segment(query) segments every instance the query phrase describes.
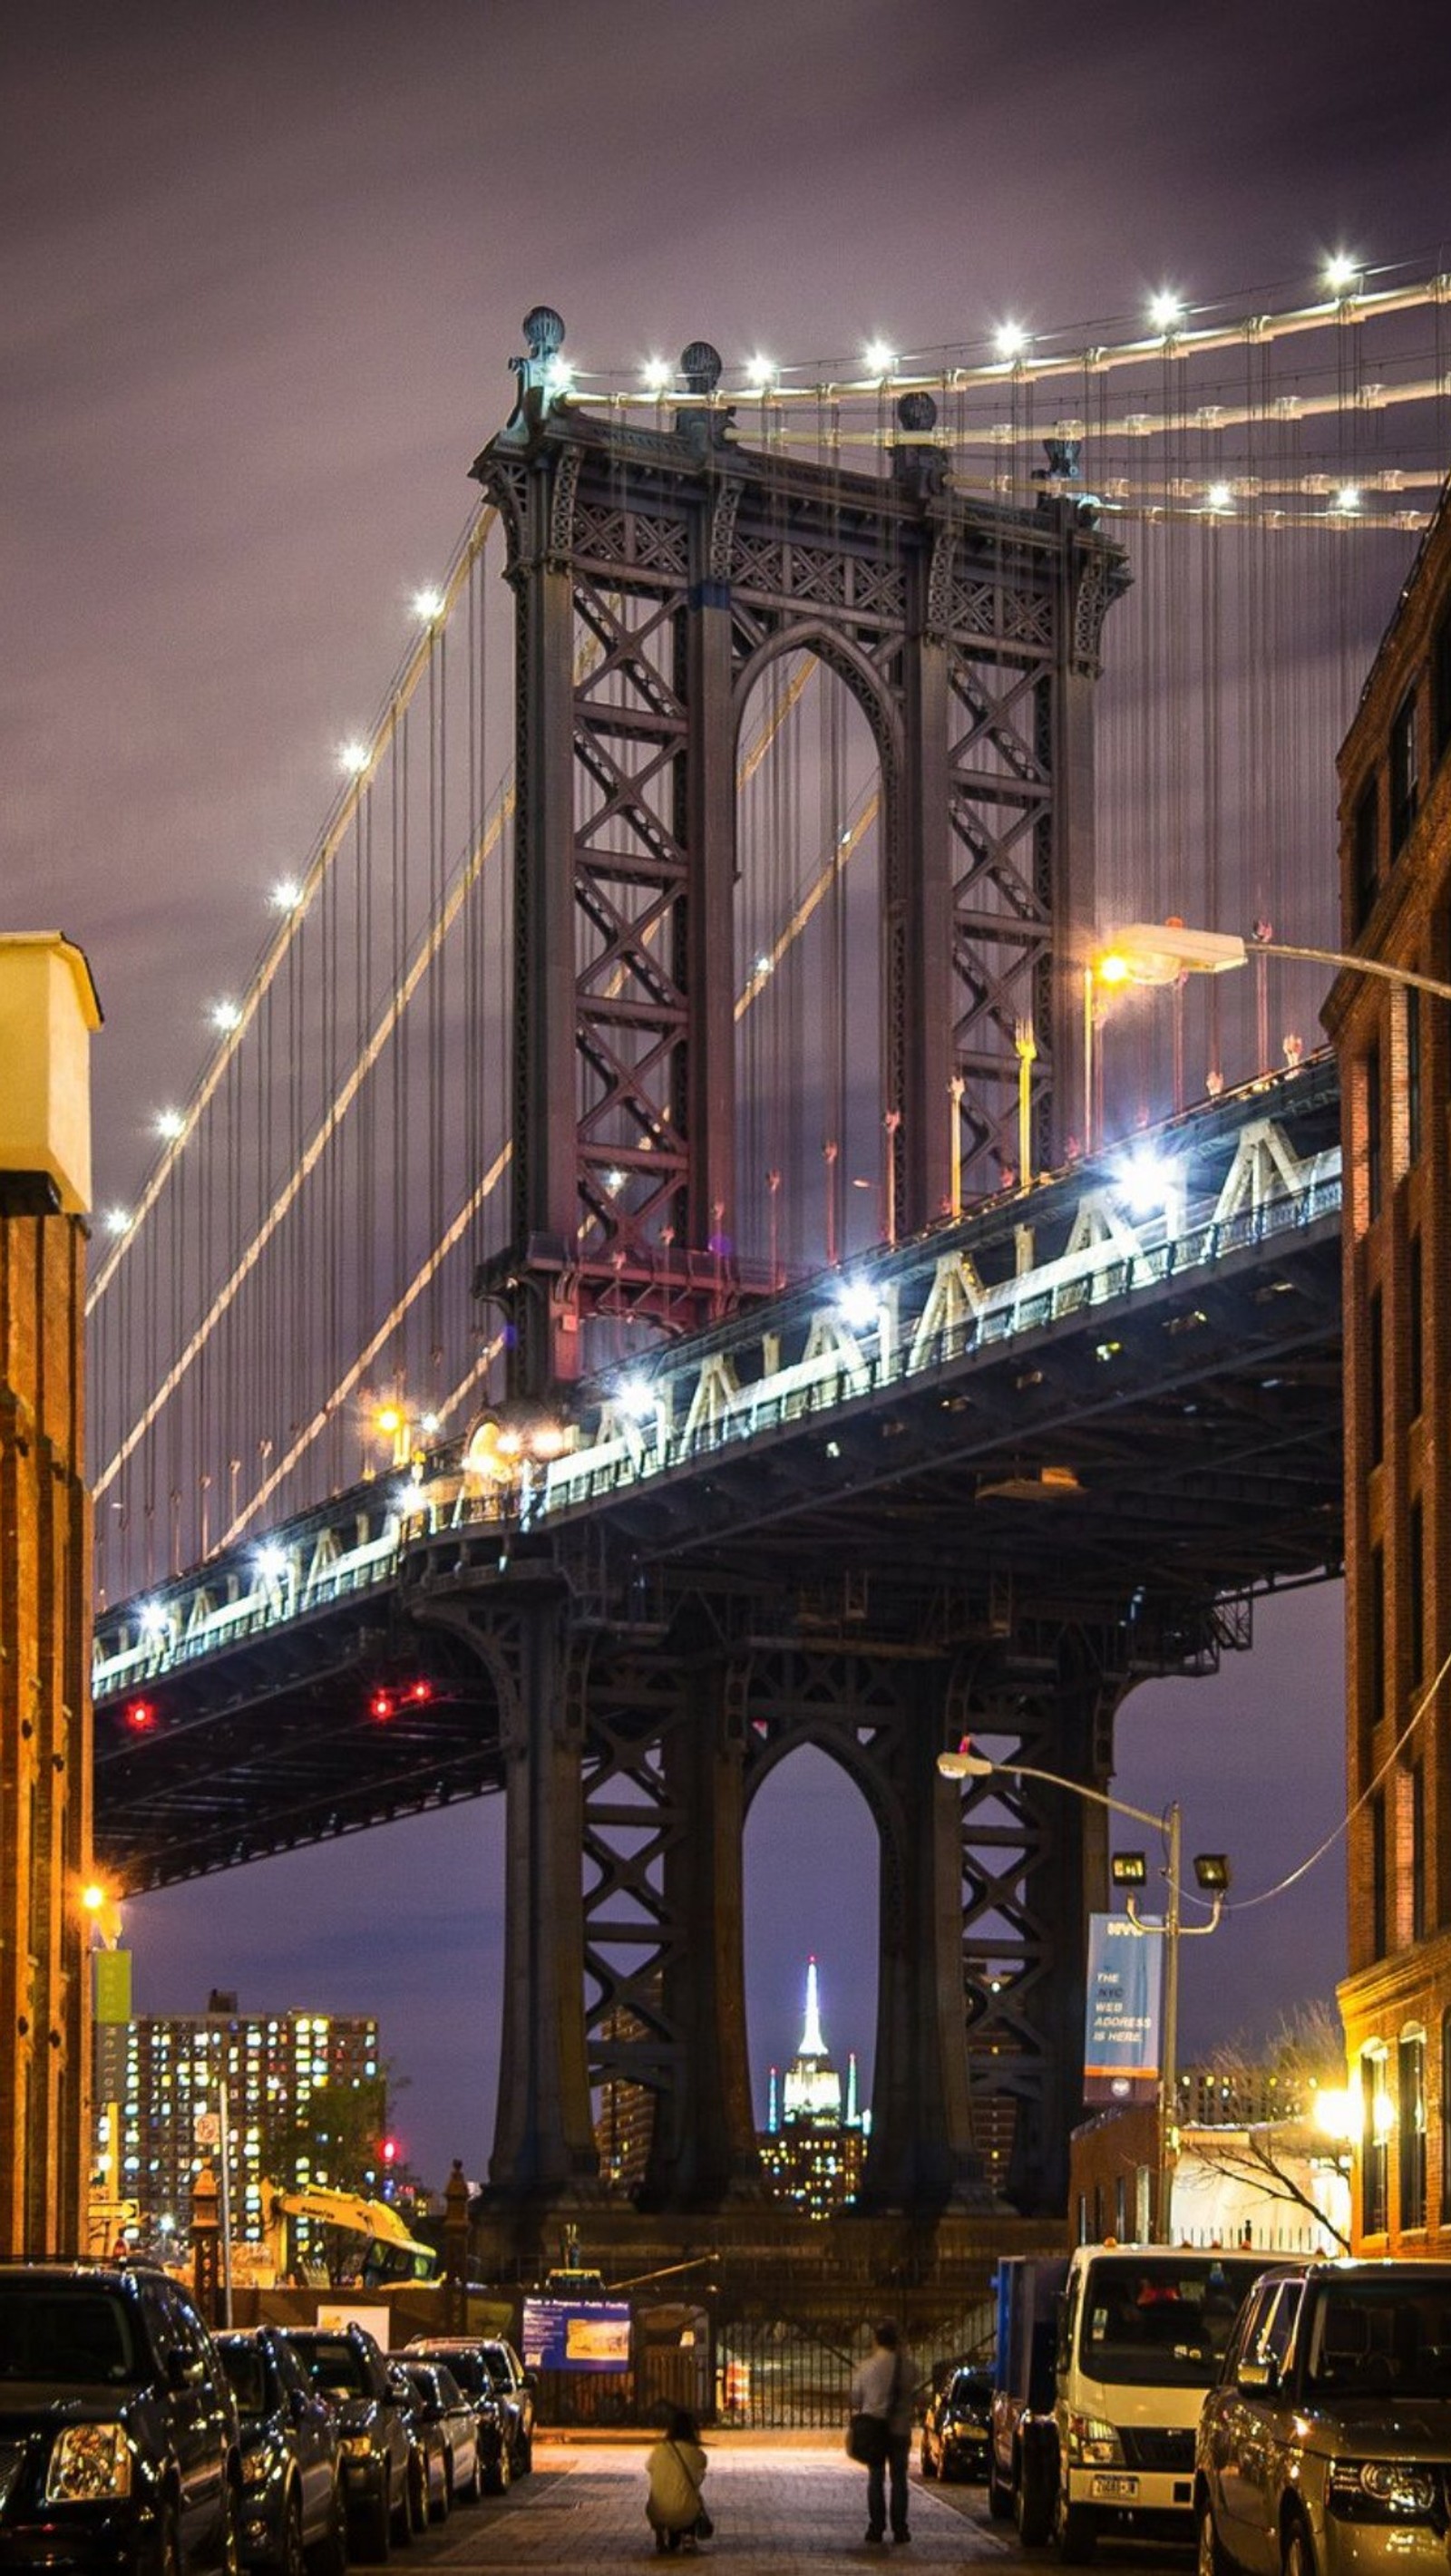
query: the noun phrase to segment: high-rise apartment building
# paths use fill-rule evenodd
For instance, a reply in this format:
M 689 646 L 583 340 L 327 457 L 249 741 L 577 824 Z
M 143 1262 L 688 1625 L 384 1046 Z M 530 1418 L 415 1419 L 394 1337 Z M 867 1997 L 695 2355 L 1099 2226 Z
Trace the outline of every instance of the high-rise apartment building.
M 226 2090 L 232 2226 L 237 2239 L 261 2241 L 268 2225 L 265 2185 L 375 2187 L 383 2180 L 382 2160 L 358 2167 L 358 2135 L 380 2149 L 386 2115 L 376 2019 L 291 2011 L 267 2016 L 241 2015 L 232 1994 L 213 1992 L 205 2015 L 136 2018 L 97 2029 L 95 2082 L 98 2166 L 105 2166 L 113 2195 L 135 2203 L 141 2227 L 184 2235 L 190 2224 L 192 2178 L 204 2164 L 216 2169 L 223 2084 Z M 360 2118 L 346 2118 L 353 2093 L 361 2093 Z M 117 2121 L 119 2153 L 112 2158 L 111 2120 Z
M 821 2026 L 817 1965 L 814 1957 L 808 1961 L 802 2037 L 795 2056 L 780 2079 L 776 2067 L 770 2068 L 767 2128 L 760 2141 L 763 2170 L 772 2195 L 814 2218 L 823 2218 L 856 2196 L 870 2130 L 870 2114 L 858 2108 L 856 2055 L 849 2055 L 845 2086 L 828 2053 Z
M 1375 2253 L 1444 2251 L 1451 2228 L 1451 1440 L 1451 1004 L 1384 975 L 1341 973 L 1326 1015 L 1340 1060 L 1346 1204 L 1344 1265 L 1350 1974 L 1340 1992 L 1358 2120 L 1356 2243 Z M 1340 758 L 1342 945 L 1394 971 L 1451 980 L 1451 509 L 1444 495 L 1377 656 Z

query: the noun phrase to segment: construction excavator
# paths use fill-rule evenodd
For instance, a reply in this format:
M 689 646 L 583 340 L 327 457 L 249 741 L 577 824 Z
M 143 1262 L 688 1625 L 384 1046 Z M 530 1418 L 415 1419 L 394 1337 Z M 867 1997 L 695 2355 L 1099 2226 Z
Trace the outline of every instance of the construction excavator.
M 370 2288 L 387 2284 L 430 2282 L 441 2277 L 438 2251 L 411 2236 L 399 2211 L 390 2203 L 317 2186 L 291 2192 L 272 2185 L 268 2189 L 268 2220 L 276 2282 L 318 2287 L 320 2271 L 329 2286 L 357 2285 Z M 291 2221 L 303 2218 L 329 2231 L 322 2265 L 298 2256 Z

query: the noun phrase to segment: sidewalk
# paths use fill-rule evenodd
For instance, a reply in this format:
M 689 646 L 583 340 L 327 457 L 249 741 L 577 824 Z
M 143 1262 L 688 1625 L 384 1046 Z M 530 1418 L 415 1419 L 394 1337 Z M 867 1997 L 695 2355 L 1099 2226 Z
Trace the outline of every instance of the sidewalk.
M 499 2501 L 456 2514 L 427 2553 L 428 2564 L 453 2569 L 520 2567 L 542 2576 L 587 2576 L 596 2567 L 627 2566 L 700 2570 L 717 2559 L 735 2576 L 786 2576 L 798 2568 L 816 2576 L 861 2576 L 862 2569 L 959 2568 L 976 2559 L 987 2576 L 1009 2557 L 1011 2536 L 984 2527 L 981 2489 L 911 2482 L 911 2545 L 904 2549 L 865 2545 L 865 2474 L 847 2461 L 840 2440 L 808 2436 L 762 2439 L 725 2433 L 707 2440 L 710 2464 L 704 2490 L 717 2535 L 692 2558 L 659 2558 L 644 2518 L 644 2441 L 536 2435 L 534 2472 Z

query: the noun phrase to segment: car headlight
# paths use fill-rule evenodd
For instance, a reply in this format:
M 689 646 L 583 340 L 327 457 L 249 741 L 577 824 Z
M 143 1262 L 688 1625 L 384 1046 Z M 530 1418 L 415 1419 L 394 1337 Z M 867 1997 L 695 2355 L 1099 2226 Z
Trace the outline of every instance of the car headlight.
M 1099 2465 L 1120 2463 L 1124 2457 L 1117 2429 L 1109 2422 L 1071 2411 L 1067 2418 L 1067 2449 L 1070 2462 Z
M 82 2423 L 64 2428 L 53 2446 L 46 2478 L 45 2499 L 48 2503 L 79 2502 L 130 2495 L 132 2484 L 132 2454 L 124 2427 L 118 2422 Z
M 365 2459 L 372 2455 L 373 2445 L 370 2435 L 364 2433 L 349 2433 L 342 2436 L 339 2443 L 340 2452 L 346 2457 L 357 2459 Z
M 1343 2460 L 1332 2463 L 1328 2484 L 1329 2509 L 1346 2518 L 1378 2519 L 1396 2517 L 1424 2519 L 1436 2509 L 1439 2485 L 1433 2468 L 1417 2462 Z

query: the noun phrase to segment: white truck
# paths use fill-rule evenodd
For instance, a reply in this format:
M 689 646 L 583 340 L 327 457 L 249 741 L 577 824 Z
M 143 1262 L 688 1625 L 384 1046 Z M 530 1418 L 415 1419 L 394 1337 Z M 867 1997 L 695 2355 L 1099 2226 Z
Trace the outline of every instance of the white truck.
M 995 2515 L 1013 2514 L 1025 2542 L 1051 2541 L 1066 2563 L 1086 2563 L 1101 2532 L 1183 2540 L 1192 2538 L 1195 2428 L 1241 2301 L 1271 2258 L 1262 2253 L 1106 2244 L 1080 2245 L 1069 2258 L 1012 2258 L 998 2267 L 998 2335 L 988 2500 Z

